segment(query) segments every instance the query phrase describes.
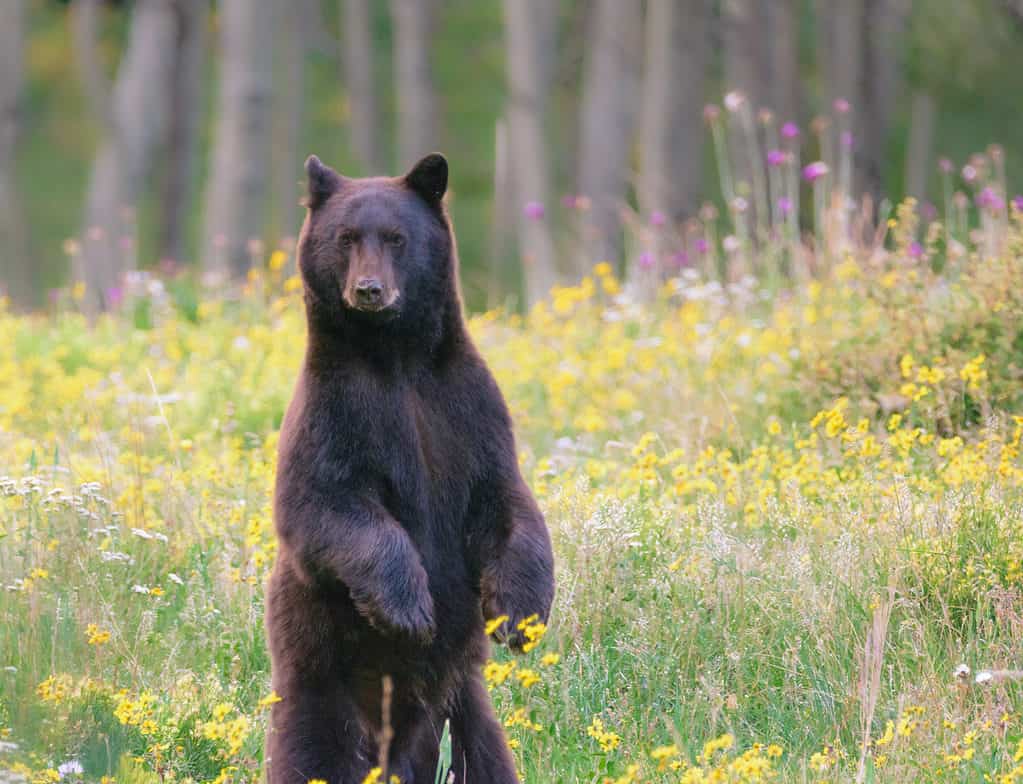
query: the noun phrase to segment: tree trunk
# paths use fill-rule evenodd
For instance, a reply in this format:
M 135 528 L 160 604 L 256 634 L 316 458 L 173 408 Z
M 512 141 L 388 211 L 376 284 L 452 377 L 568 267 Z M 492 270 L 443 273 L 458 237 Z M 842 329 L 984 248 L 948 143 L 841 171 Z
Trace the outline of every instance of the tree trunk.
M 8 0 L 0 5 L 0 250 L 0 295 L 6 293 L 17 307 L 29 308 L 32 304 L 36 295 L 34 271 L 28 251 L 25 224 L 15 182 L 15 149 L 20 123 L 20 104 L 23 87 L 23 58 L 25 27 L 25 0 Z
M 722 15 L 726 91 L 739 90 L 748 99 L 750 106 L 754 112 L 763 106 L 767 96 L 767 85 L 770 78 L 770 60 L 768 56 L 767 25 L 768 17 L 765 4 L 762 0 L 723 0 Z
M 711 10 L 707 0 L 649 0 L 646 24 L 646 63 L 642 94 L 640 141 L 639 203 L 645 218 L 659 211 L 674 225 L 696 212 L 702 182 L 703 121 L 702 111 L 705 88 L 705 75 L 709 51 L 708 38 Z
M 543 55 L 537 33 L 537 18 L 544 13 L 552 13 L 551 4 L 543 0 L 504 0 L 504 9 L 508 89 L 508 138 L 519 225 L 519 250 L 522 261 L 527 304 L 532 304 L 544 298 L 557 279 L 554 248 L 548 222 L 542 213 L 545 205 L 549 206 L 550 190 L 548 151 L 543 119 L 549 86 L 544 80 Z
M 861 23 L 861 42 L 862 57 L 856 120 L 857 136 L 854 159 L 856 171 L 857 194 L 870 193 L 877 199 L 882 195 L 883 177 L 886 147 L 898 96 L 901 91 L 900 68 L 900 46 L 908 16 L 909 5 L 907 0 L 861 0 L 863 4 Z
M 767 7 L 768 34 L 770 61 L 770 74 L 767 85 L 769 94 L 765 97 L 766 106 L 773 110 L 781 122 L 799 122 L 802 108 L 801 82 L 799 58 L 799 0 L 772 0 Z
M 835 72 L 834 53 L 835 25 L 834 0 L 814 0 L 815 54 L 815 66 L 817 82 L 817 99 L 819 104 L 818 111 L 823 114 L 829 111 L 834 95 Z
M 828 60 L 826 71 L 831 81 L 824 92 L 828 97 L 828 111 L 836 98 L 850 101 L 852 114 L 853 178 L 852 189 L 854 198 L 870 193 L 875 199 L 881 195 L 885 150 L 898 95 L 901 91 L 899 47 L 909 13 L 909 4 L 904 0 L 844 0 L 822 11 L 817 24 L 831 26 L 827 36 L 832 49 L 818 53 Z
M 273 77 L 279 82 L 274 94 L 279 98 L 273 114 L 273 147 L 271 157 L 273 168 L 273 179 L 271 236 L 276 244 L 296 235 L 300 224 L 299 209 L 301 193 L 301 139 L 305 106 L 305 62 L 308 43 L 306 33 L 310 26 L 306 20 L 313 11 L 309 0 L 299 0 L 292 5 L 278 4 L 275 9 L 278 20 L 276 25 L 275 50 L 279 60 Z
M 177 22 L 170 90 L 170 125 L 168 136 L 167 168 L 165 173 L 162 203 L 162 221 L 159 251 L 161 259 L 179 263 L 187 258 L 187 221 L 193 193 L 197 143 L 202 116 L 203 72 L 207 47 L 207 31 L 209 15 L 209 0 L 174 0 Z
M 730 164 L 735 195 L 743 198 L 749 205 L 742 218 L 745 227 L 738 231 L 745 234 L 753 224 L 760 230 L 765 228 L 768 215 L 764 167 L 756 120 L 757 112 L 772 100 L 768 88 L 771 81 L 771 64 L 767 31 L 769 18 L 765 3 L 758 0 L 724 0 L 722 8 L 723 39 L 726 90 L 739 92 L 745 100 L 726 113 Z
M 394 29 L 395 71 L 398 116 L 398 168 L 406 170 L 421 157 L 437 148 L 439 139 L 438 100 L 434 87 L 430 55 L 436 11 L 436 0 L 391 0 Z
M 617 262 L 622 252 L 621 211 L 625 203 L 629 181 L 629 163 L 638 112 L 641 65 L 642 17 L 635 4 L 616 0 L 596 0 L 591 21 L 590 44 L 584 69 L 580 115 L 579 193 L 590 199 L 590 209 L 583 212 L 582 238 L 583 254 L 575 271 L 577 276 L 601 261 Z
M 932 169 L 931 162 L 931 151 L 933 143 L 937 112 L 935 100 L 930 94 L 917 90 L 913 95 L 910 112 L 910 126 L 906 157 L 906 193 L 922 201 L 926 198 L 929 175 Z
M 139 0 L 134 10 L 127 48 L 120 63 L 110 102 L 109 129 L 94 162 L 86 203 L 84 239 L 81 252 L 75 257 L 73 273 L 76 281 L 84 282 L 86 287 L 85 309 L 90 313 L 106 307 L 116 300 L 124 271 L 136 265 L 134 217 L 137 199 L 152 168 L 153 151 L 165 137 L 166 133 L 176 25 L 175 13 L 172 0 Z
M 348 90 L 352 144 L 364 175 L 377 175 L 385 171 L 380 142 L 381 127 L 375 73 L 372 13 L 369 0 L 342 0 L 341 16 L 343 48 L 342 57 L 344 75 Z
M 270 153 L 273 25 L 275 3 L 270 0 L 254 3 L 249 0 L 221 0 L 219 14 L 221 50 L 217 127 L 206 193 L 204 244 L 204 262 L 208 269 L 240 276 L 246 272 L 250 262 L 249 241 L 260 238 L 263 231 L 268 182 L 267 161 Z

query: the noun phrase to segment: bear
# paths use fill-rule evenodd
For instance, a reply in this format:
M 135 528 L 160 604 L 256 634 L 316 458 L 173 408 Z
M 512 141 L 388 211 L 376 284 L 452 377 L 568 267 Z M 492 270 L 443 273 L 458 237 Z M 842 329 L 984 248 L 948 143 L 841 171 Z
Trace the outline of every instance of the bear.
M 331 784 L 360 784 L 374 767 L 406 784 L 434 782 L 444 724 L 449 721 L 454 783 L 505 784 L 519 781 L 502 727 L 494 713 L 482 675 L 491 637 L 519 652 L 528 641 L 522 630 L 547 620 L 555 590 L 552 542 L 543 516 L 520 472 L 510 415 L 498 386 L 470 338 L 463 316 L 455 238 L 444 201 L 449 165 L 441 154 L 430 154 L 401 177 L 349 178 L 309 156 L 307 208 L 296 251 L 308 328 L 304 360 L 281 427 L 273 507 L 278 553 L 267 587 L 265 620 L 271 658 L 271 686 L 280 700 L 272 705 L 266 747 L 268 784 L 304 784 L 315 778 Z

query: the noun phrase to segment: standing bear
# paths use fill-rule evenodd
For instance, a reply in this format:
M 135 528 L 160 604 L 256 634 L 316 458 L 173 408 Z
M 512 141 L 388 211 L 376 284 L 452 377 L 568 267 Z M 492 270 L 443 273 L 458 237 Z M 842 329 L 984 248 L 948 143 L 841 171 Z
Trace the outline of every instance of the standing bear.
M 499 389 L 472 342 L 463 320 L 455 242 L 443 202 L 448 176 L 447 160 L 436 154 L 425 157 L 403 178 L 345 178 L 312 156 L 307 160 L 308 210 L 297 247 L 309 331 L 304 363 L 282 426 L 274 510 L 279 553 L 267 590 L 266 622 L 272 660 L 272 686 L 282 700 L 273 706 L 266 752 L 268 784 L 304 784 L 315 778 L 334 784 L 358 784 L 378 764 L 405 784 L 433 783 L 444 722 L 450 720 L 454 782 L 461 784 L 505 784 L 519 781 L 501 725 L 495 716 L 480 672 L 488 651 L 485 619 L 508 618 L 493 635 L 518 651 L 526 641 L 519 623 L 533 616 L 545 622 L 554 594 L 553 557 L 545 521 L 519 471 L 510 417 Z

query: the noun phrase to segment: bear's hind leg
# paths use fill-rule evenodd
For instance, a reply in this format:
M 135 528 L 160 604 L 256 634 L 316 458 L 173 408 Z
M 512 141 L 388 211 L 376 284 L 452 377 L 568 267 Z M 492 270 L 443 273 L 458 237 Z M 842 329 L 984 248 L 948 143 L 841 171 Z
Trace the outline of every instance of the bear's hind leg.
M 452 768 L 455 784 L 518 784 L 519 780 L 504 730 L 494 712 L 488 692 L 478 675 L 467 680 L 462 694 L 458 697 L 451 723 L 452 747 Z
M 330 784 L 359 783 L 372 765 L 369 756 L 369 743 L 352 700 L 334 691 L 290 690 L 282 693 L 282 701 L 273 705 L 266 745 L 266 784 L 304 784 L 313 779 L 321 779 Z

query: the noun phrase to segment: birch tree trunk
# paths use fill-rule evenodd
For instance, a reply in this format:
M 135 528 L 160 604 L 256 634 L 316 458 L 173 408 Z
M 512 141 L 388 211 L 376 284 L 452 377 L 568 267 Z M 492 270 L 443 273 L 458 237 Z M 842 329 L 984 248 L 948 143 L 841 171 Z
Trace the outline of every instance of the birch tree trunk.
M 929 175 L 932 169 L 931 158 L 937 114 L 936 102 L 929 93 L 922 91 L 915 91 L 912 98 L 910 112 L 910 125 L 906 156 L 906 193 L 921 201 L 926 198 Z
M 273 170 L 271 237 L 276 244 L 296 235 L 300 224 L 301 136 L 304 123 L 305 103 L 305 62 L 308 45 L 307 32 L 311 27 L 308 20 L 313 15 L 310 0 L 296 0 L 292 5 L 279 3 L 274 10 L 278 18 L 275 27 L 275 51 L 278 61 L 274 76 L 278 84 L 273 94 L 280 99 L 275 105 L 272 123 L 273 141 L 271 159 Z
M 907 0 L 863 0 L 861 24 L 862 57 L 858 97 L 860 105 L 856 114 L 857 140 L 854 156 L 858 194 L 869 193 L 876 198 L 881 197 L 886 148 L 898 97 L 902 88 L 901 79 L 900 42 L 908 18 L 909 4 Z
M 26 3 L 22 0 L 6 0 L 0 7 L 0 294 L 6 293 L 16 306 L 27 308 L 33 304 L 36 295 L 34 274 L 27 246 L 27 233 L 15 182 L 15 149 L 20 123 L 20 104 L 23 88 L 23 58 Z
M 119 295 L 117 291 L 125 270 L 135 265 L 134 213 L 138 197 L 152 168 L 153 151 L 167 136 L 168 94 L 174 62 L 176 21 L 172 0 L 139 0 L 134 8 L 127 48 L 120 63 L 110 102 L 107 132 L 94 162 L 86 202 L 84 238 L 81 251 L 74 259 L 73 278 L 86 284 L 86 297 L 83 305 L 89 313 L 108 307 Z
M 825 15 L 817 23 L 829 26 L 830 50 L 818 52 L 826 60 L 830 83 L 825 92 L 830 104 L 838 97 L 851 102 L 852 119 L 853 171 L 852 195 L 857 198 L 868 193 L 876 198 L 881 195 L 885 150 L 898 95 L 901 91 L 899 45 L 908 18 L 909 4 L 906 0 L 844 0 L 818 12 Z
M 544 13 L 550 13 L 552 5 L 544 0 L 504 0 L 504 9 L 508 89 L 508 143 L 519 225 L 518 239 L 527 303 L 532 304 L 544 298 L 557 279 L 554 247 L 548 223 L 543 214 L 544 206 L 549 204 L 550 190 L 548 147 L 543 120 L 549 86 L 544 80 L 544 56 L 541 52 L 536 20 Z
M 722 13 L 724 57 L 726 90 L 739 90 L 745 95 L 754 112 L 764 105 L 767 85 L 770 78 L 770 61 L 768 55 L 767 16 L 765 3 L 760 0 L 722 0 Z
M 398 113 L 398 168 L 404 171 L 421 157 L 437 148 L 439 139 L 438 102 L 433 80 L 430 53 L 438 0 L 390 0 L 394 27 L 395 75 Z
M 802 85 L 799 63 L 799 0 L 772 0 L 767 7 L 767 12 L 770 65 L 770 74 L 767 86 L 766 106 L 775 112 L 781 122 L 799 122 L 802 108 Z
M 170 90 L 170 125 L 168 133 L 167 165 L 164 180 L 160 245 L 160 259 L 181 263 L 187 256 L 187 224 L 196 166 L 196 148 L 202 116 L 203 74 L 208 44 L 209 0 L 174 0 L 177 22 Z
M 348 89 L 352 140 L 353 148 L 365 175 L 373 175 L 383 173 L 385 169 L 380 142 L 380 124 L 378 99 L 375 75 L 372 18 L 370 0 L 342 0 L 341 9 L 343 51 L 342 56 L 344 79 Z
M 268 184 L 268 161 L 270 149 L 274 0 L 221 0 L 219 8 L 221 55 L 216 131 L 206 195 L 203 262 L 209 270 L 242 276 L 250 264 L 249 241 L 260 238 L 263 231 Z
M 584 255 L 577 260 L 576 277 L 601 261 L 617 262 L 622 251 L 621 211 L 625 202 L 629 180 L 629 162 L 638 115 L 641 66 L 642 16 L 636 4 L 617 0 L 597 0 L 593 8 L 587 57 L 584 67 L 580 121 L 579 193 L 590 200 L 590 209 L 582 213 L 581 237 Z
M 659 211 L 674 225 L 696 212 L 702 181 L 703 119 L 705 76 L 709 52 L 708 37 L 711 11 L 708 0 L 649 0 L 645 42 L 646 64 L 643 82 L 640 139 L 639 203 L 645 218 Z

